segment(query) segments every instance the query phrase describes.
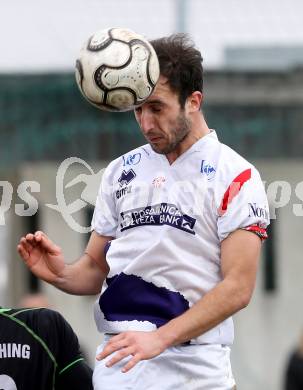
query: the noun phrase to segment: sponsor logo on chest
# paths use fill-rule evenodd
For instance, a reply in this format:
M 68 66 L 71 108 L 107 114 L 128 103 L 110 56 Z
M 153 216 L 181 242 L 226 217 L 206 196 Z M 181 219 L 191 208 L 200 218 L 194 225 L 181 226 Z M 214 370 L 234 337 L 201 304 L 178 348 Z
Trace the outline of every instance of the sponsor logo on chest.
M 196 221 L 196 219 L 192 217 L 181 212 L 181 211 L 176 205 L 168 203 L 159 203 L 154 205 L 128 210 L 121 213 L 121 231 L 145 225 L 152 225 L 156 226 L 167 225 L 191 234 L 195 234 L 194 228 Z

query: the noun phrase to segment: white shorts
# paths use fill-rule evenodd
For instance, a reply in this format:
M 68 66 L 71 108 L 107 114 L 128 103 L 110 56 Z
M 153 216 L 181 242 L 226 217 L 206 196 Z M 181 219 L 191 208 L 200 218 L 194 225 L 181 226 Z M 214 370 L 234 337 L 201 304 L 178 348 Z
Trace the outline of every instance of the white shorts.
M 219 344 L 204 344 L 202 345 L 182 345 L 170 348 L 166 350 L 158 356 L 152 359 L 139 362 L 136 366 L 126 373 L 120 371 L 129 359 L 129 357 L 109 368 L 105 366 L 106 361 L 110 359 L 109 357 L 102 361 L 96 361 L 93 377 L 94 390 L 205 390 L 231 390 L 235 387 L 235 382 L 232 374 L 230 362 L 230 348 Z M 101 352 L 104 346 L 111 336 L 105 335 L 103 342 L 97 349 L 97 353 Z

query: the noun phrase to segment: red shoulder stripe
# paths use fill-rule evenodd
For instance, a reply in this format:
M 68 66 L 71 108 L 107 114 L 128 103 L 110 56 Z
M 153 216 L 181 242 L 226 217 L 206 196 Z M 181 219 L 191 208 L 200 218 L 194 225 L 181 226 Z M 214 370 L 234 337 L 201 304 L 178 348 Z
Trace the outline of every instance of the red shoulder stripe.
M 232 201 L 234 198 L 240 191 L 244 183 L 248 181 L 251 177 L 251 169 L 246 169 L 248 170 L 245 170 L 236 177 L 229 186 L 224 194 L 222 201 L 218 210 L 218 212 L 220 216 L 224 215 L 227 210 L 228 206 Z

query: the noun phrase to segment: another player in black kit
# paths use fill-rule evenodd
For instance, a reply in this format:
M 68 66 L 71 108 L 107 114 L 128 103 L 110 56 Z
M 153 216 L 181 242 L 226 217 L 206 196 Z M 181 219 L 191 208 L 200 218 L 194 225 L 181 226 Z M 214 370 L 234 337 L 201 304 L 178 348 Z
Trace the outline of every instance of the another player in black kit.
M 92 371 L 84 361 L 79 350 L 79 345 L 77 337 L 71 327 L 61 315 L 55 311 L 41 308 L 37 309 L 12 309 L 0 308 L 0 390 L 92 390 Z

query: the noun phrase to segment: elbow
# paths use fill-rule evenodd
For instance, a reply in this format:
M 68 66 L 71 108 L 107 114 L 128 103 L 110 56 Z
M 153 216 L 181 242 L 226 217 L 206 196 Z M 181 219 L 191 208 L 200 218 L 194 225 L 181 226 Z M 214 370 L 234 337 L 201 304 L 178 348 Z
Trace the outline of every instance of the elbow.
M 230 299 L 233 305 L 233 309 L 235 313 L 236 312 L 247 307 L 249 304 L 251 300 L 253 293 L 255 284 L 256 283 L 245 280 L 238 280 L 241 278 L 235 278 L 231 279 L 225 279 L 229 286 L 230 298 Z
M 230 285 L 229 293 L 230 299 L 230 303 L 231 301 L 233 308 L 231 309 L 235 312 L 236 312 L 248 306 L 251 300 L 253 291 L 253 288 L 252 288 L 246 284 L 239 283 L 239 281 L 233 281 Z
M 238 309 L 240 310 L 246 308 L 249 304 L 251 300 L 252 296 L 252 291 L 249 289 L 244 289 L 240 291 L 238 295 Z
M 250 299 L 249 299 L 245 297 L 239 302 L 238 308 L 239 306 L 239 310 L 241 310 L 247 307 L 250 302 Z

